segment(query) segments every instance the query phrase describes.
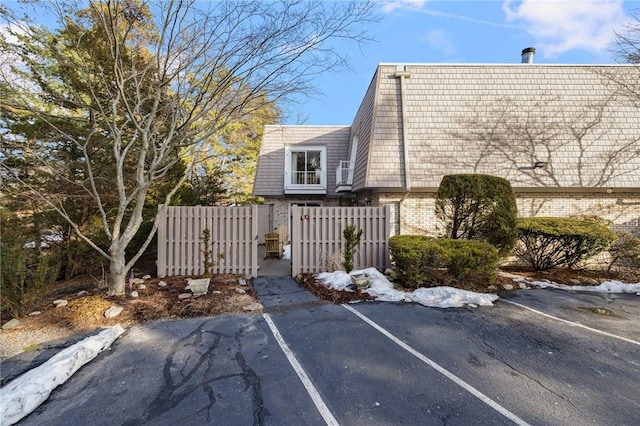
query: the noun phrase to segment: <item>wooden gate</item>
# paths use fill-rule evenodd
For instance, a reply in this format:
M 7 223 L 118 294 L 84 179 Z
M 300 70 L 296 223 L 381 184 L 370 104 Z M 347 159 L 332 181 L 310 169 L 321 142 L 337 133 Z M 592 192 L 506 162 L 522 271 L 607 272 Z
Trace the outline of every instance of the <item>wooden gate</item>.
M 166 207 L 159 218 L 158 235 L 158 253 L 157 272 L 159 277 L 178 275 L 201 275 L 204 271 L 204 261 L 202 236 L 205 229 L 209 229 L 211 234 L 210 245 L 212 252 L 213 274 L 221 274 L 225 273 L 240 274 L 256 277 L 258 269 L 257 247 L 258 243 L 258 205 L 237 207 L 212 207 L 192 206 Z
M 273 205 L 258 205 L 258 244 L 264 244 L 264 236 L 266 233 L 273 232 Z
M 388 240 L 390 233 L 390 222 L 388 206 L 370 207 L 305 207 L 291 206 L 291 252 L 292 274 L 325 272 L 334 269 L 339 260 L 344 241 L 343 232 L 346 226 L 353 225 L 363 232 L 360 244 L 354 255 L 354 264 L 356 269 L 372 267 L 382 270 L 390 265 Z

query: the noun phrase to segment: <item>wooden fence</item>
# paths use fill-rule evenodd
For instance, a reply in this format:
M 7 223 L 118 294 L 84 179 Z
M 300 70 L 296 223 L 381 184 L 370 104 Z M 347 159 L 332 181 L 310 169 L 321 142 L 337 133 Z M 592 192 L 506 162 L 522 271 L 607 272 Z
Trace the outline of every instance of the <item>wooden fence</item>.
M 202 235 L 205 228 L 211 231 L 210 245 L 212 250 L 213 274 L 231 273 L 257 276 L 258 266 L 257 246 L 258 242 L 258 205 L 237 207 L 166 207 L 159 220 L 158 233 L 158 276 L 189 275 L 201 275 L 204 271 L 204 261 Z
M 343 232 L 346 226 L 352 225 L 363 232 L 360 244 L 354 255 L 354 265 L 356 269 L 371 267 L 383 269 L 389 266 L 390 262 L 388 241 L 390 233 L 390 223 L 389 210 L 387 206 L 374 207 L 303 207 L 293 206 L 291 212 L 291 252 L 292 274 L 325 272 L 335 269 L 344 243 Z

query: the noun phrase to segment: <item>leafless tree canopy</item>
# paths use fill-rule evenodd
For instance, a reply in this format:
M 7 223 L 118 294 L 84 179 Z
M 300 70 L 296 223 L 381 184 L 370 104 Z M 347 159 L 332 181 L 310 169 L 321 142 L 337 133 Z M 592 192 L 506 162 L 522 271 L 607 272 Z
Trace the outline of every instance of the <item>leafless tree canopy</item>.
M 151 241 L 156 224 L 140 252 L 125 264 L 124 251 L 139 228 L 148 194 L 179 161 L 189 158 L 191 167 L 212 153 L 211 145 L 217 143 L 217 134 L 230 122 L 239 120 L 268 103 L 281 103 L 296 95 L 308 95 L 314 90 L 314 77 L 344 67 L 348 59 L 332 43 L 343 38 L 357 44 L 368 41 L 364 26 L 375 20 L 372 3 L 356 1 L 344 2 L 303 1 L 158 1 L 114 0 L 108 1 L 46 3 L 46 13 L 56 13 L 61 27 L 50 34 L 17 18 L 7 5 L 1 11 L 14 35 L 4 41 L 5 57 L 20 58 L 10 67 L 3 64 L 2 90 L 8 93 L 0 105 L 5 112 L 29 114 L 46 124 L 49 132 L 53 132 L 82 151 L 85 179 L 78 183 L 99 209 L 103 232 L 110 242 L 108 250 L 100 247 L 84 234 L 56 199 L 43 194 L 37 194 L 76 228 L 77 233 L 111 262 L 111 292 L 124 292 L 124 276 Z M 96 155 L 110 157 L 112 182 L 118 192 L 115 212 L 107 210 L 97 177 Z M 59 74 L 53 77 L 29 59 L 37 51 L 49 53 L 42 65 L 55 67 Z M 62 125 L 65 119 L 85 123 L 86 132 L 79 134 Z M 181 180 L 163 201 L 168 205 Z

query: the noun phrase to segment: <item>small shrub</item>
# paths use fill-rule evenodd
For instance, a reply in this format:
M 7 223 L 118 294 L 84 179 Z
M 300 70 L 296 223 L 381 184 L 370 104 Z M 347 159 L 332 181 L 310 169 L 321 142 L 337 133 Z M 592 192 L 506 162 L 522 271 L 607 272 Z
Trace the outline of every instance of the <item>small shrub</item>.
M 564 267 L 573 268 L 583 261 L 604 251 L 616 238 L 615 233 L 605 226 L 602 221 L 596 218 L 559 218 L 542 217 L 538 218 L 523 218 L 518 221 L 519 242 L 515 249 L 516 255 L 529 264 L 536 270 L 546 270 L 558 267 Z
M 354 269 L 353 256 L 355 251 L 359 245 L 364 230 L 358 230 L 356 233 L 356 228 L 354 225 L 350 225 L 345 228 L 343 232 L 343 236 L 345 240 L 345 245 L 343 251 L 343 259 L 344 259 L 342 264 L 348 274 Z
M 343 254 L 339 251 L 334 251 L 334 252 L 322 255 L 321 259 L 322 264 L 326 265 L 325 269 L 329 272 L 332 272 L 340 270 L 344 270 L 343 263 Z
M 640 237 L 634 236 L 624 233 L 620 233 L 614 243 L 610 246 L 608 250 L 611 256 L 611 261 L 608 268 L 609 271 L 614 265 L 625 268 L 629 268 L 640 269 Z
M 210 243 L 211 233 L 209 229 L 205 228 L 202 232 L 201 240 L 204 246 L 204 247 L 201 251 L 204 257 L 204 271 L 201 276 L 204 278 L 207 278 L 211 276 L 211 269 L 213 265 L 212 258 L 212 251 Z
M 416 286 L 420 287 L 440 284 L 438 270 L 445 269 L 452 280 L 459 282 L 470 281 L 487 285 L 495 282 L 495 271 L 499 259 L 498 250 L 492 245 L 486 242 L 448 239 L 437 239 L 425 236 L 395 236 L 390 238 L 390 252 L 400 275 L 400 280 L 404 286 Z
M 0 298 L 2 310 L 8 310 L 15 319 L 34 308 L 36 302 L 44 296 L 47 285 L 55 280 L 60 270 L 60 264 L 54 253 L 42 253 L 34 249 L 25 249 L 17 247 L 8 247 L 4 246 L 0 258 Z
M 436 197 L 436 217 L 444 224 L 445 236 L 452 239 L 463 239 L 484 241 L 492 244 L 499 249 L 500 255 L 507 256 L 517 241 L 518 232 L 516 227 L 517 219 L 517 209 L 515 195 L 508 180 L 494 176 L 475 174 L 445 175 L 440 184 Z
M 438 239 L 436 243 L 443 248 L 446 260 L 447 270 L 450 275 L 458 281 L 467 280 L 480 281 L 492 284 L 495 282 L 495 272 L 499 259 L 499 254 L 497 249 L 491 244 L 480 241 L 471 241 L 447 239 Z
M 391 237 L 389 241 L 390 253 L 400 276 L 400 282 L 405 286 L 427 286 L 430 281 L 429 268 L 440 268 L 445 266 L 444 259 L 439 256 L 432 243 L 434 239 L 426 236 L 399 235 Z

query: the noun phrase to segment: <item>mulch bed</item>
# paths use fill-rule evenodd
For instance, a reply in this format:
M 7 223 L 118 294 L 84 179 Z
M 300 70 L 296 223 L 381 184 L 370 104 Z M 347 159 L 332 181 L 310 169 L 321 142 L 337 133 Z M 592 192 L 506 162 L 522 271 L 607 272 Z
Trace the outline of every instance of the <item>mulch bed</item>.
M 356 301 L 369 300 L 375 299 L 367 293 L 343 291 L 330 288 L 318 282 L 313 274 L 305 273 L 307 274 L 301 274 L 296 277 L 296 281 L 304 288 L 322 300 L 328 302 L 335 304 L 339 304 L 348 303 Z

